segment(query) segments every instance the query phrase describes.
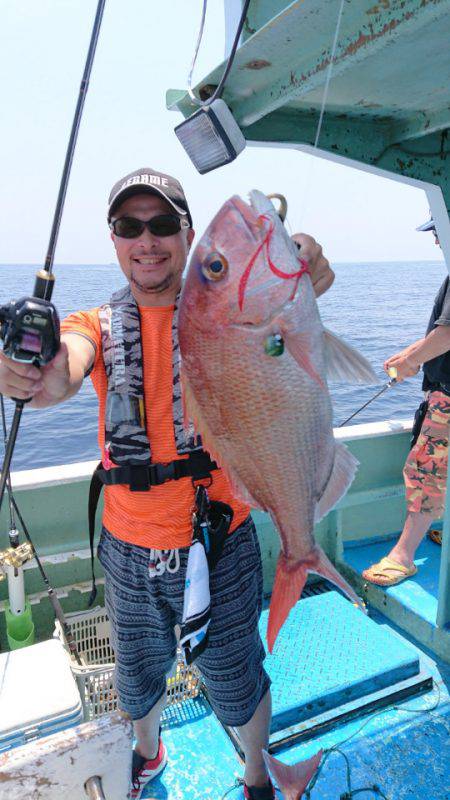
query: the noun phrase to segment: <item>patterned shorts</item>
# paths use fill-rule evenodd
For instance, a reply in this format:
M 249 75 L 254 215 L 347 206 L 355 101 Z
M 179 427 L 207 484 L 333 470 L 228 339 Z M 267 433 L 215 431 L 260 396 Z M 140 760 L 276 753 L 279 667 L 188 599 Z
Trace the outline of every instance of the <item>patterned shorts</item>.
M 181 624 L 186 566 L 189 548 L 179 548 L 180 569 L 149 577 L 150 550 L 118 540 L 103 527 L 97 554 L 105 572 L 105 602 L 112 629 L 112 642 L 116 659 L 115 678 L 120 707 L 136 720 L 144 717 L 165 692 L 167 674 L 174 663 L 176 652 L 175 624 Z M 211 614 L 208 646 L 195 662 L 202 674 L 213 710 L 223 723 L 232 726 L 241 726 L 249 721 L 270 685 L 270 680 L 262 665 L 266 654 L 257 628 L 262 606 L 262 571 L 260 551 L 255 526 L 250 516 L 228 538 L 216 567 L 210 576 Z
M 449 429 L 450 421 L 450 396 L 438 391 L 430 393 L 428 399 L 429 405 L 417 442 L 411 450 L 406 461 L 403 472 L 405 481 L 407 509 L 409 513 L 429 513 L 436 519 L 444 514 L 447 477 Z

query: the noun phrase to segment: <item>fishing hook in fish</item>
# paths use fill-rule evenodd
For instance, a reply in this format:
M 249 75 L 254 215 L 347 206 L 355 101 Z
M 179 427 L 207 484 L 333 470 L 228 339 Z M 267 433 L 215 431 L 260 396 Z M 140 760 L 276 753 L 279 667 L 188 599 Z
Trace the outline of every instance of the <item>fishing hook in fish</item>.
M 305 273 L 310 274 L 309 265 L 304 259 L 299 258 L 301 269 L 293 273 L 286 273 L 282 271 L 275 265 L 271 259 L 269 250 L 270 242 L 274 229 L 274 225 L 267 216 L 263 214 L 258 217 L 259 222 L 269 221 L 269 227 L 263 240 L 256 250 L 248 263 L 246 268 L 240 279 L 238 291 L 238 301 L 240 310 L 242 311 L 244 302 L 245 289 L 252 269 L 260 252 L 266 247 L 266 253 L 269 266 L 273 274 L 280 278 L 287 279 L 297 279 L 290 300 L 294 297 L 300 277 Z

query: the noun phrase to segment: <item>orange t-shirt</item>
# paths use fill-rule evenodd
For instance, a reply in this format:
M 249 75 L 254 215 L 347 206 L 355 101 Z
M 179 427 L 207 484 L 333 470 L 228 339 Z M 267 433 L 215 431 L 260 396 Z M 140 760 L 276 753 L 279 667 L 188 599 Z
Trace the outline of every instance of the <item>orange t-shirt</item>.
M 126 485 L 105 486 L 103 523 L 108 530 L 119 539 L 148 548 L 169 549 L 189 546 L 192 535 L 192 514 L 194 506 L 194 490 L 191 477 L 167 482 L 160 486 L 154 486 L 147 492 L 131 492 Z M 172 402 L 172 334 L 171 330 L 174 306 L 162 307 L 140 307 L 142 347 L 143 351 L 146 430 L 151 447 L 153 463 L 168 462 L 182 457 L 177 454 L 173 425 Z M 107 390 L 107 378 L 101 351 L 101 334 L 97 308 L 72 314 L 63 321 L 61 328 L 62 333 L 72 332 L 83 335 L 91 340 L 96 350 L 96 355 L 91 377 L 99 402 L 99 424 L 98 443 L 102 453 L 104 444 L 104 425 Z M 224 473 L 220 469 L 212 472 L 213 482 L 208 491 L 211 500 L 219 500 L 230 505 L 234 512 L 232 531 L 243 522 L 250 510 L 247 505 L 235 499 Z

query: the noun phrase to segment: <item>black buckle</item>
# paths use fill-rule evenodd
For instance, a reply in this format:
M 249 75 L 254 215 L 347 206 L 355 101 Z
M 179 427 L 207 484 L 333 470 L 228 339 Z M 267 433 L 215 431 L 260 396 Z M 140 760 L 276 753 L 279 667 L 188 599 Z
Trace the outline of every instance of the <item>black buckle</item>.
M 199 452 L 194 452 L 189 455 L 188 462 L 192 470 L 191 474 L 194 481 L 210 478 L 212 483 L 211 469 L 212 470 L 216 469 L 216 465 L 204 451 Z
M 149 466 L 150 478 L 150 483 L 153 485 L 160 485 L 170 480 L 177 479 L 175 466 L 176 462 L 172 461 L 167 463 L 160 463 L 154 464 Z
M 142 467 L 134 466 L 130 468 L 130 476 L 129 487 L 131 492 L 148 491 L 151 487 L 150 476 L 148 467 Z

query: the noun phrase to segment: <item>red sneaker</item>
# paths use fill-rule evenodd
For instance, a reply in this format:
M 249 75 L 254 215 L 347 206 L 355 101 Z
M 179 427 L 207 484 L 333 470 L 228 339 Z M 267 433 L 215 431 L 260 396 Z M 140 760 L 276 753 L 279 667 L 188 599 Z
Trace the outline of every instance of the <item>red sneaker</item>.
M 154 759 L 146 759 L 134 750 L 132 756 L 132 771 L 130 797 L 133 800 L 139 800 L 146 785 L 162 771 L 167 763 L 167 751 L 160 737 L 159 742 L 158 753 Z

